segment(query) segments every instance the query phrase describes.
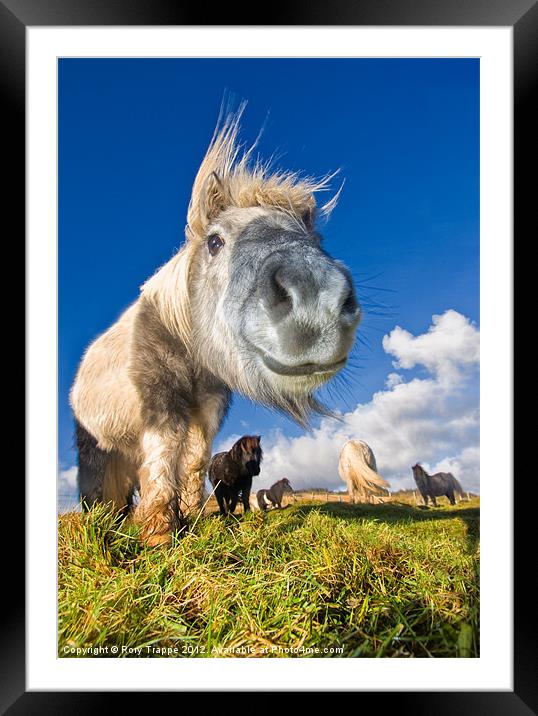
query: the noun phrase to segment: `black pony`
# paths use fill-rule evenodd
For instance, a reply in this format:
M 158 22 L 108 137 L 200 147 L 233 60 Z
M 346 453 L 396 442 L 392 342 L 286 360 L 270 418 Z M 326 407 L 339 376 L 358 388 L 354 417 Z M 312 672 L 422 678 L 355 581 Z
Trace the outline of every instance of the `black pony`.
M 464 493 L 460 484 L 451 473 L 437 473 L 433 475 L 429 475 L 419 463 L 411 467 L 414 479 L 426 505 L 428 504 L 428 497 L 430 498 L 434 506 L 437 506 L 436 497 L 444 495 L 449 499 L 451 505 L 455 504 L 454 492 L 458 492 L 462 498 Z
M 292 493 L 293 489 L 288 479 L 287 478 L 283 478 L 271 486 L 268 490 L 264 489 L 258 491 L 256 496 L 258 505 L 261 510 L 266 511 L 269 506 L 276 507 L 281 510 L 282 506 L 283 493 Z
M 228 452 L 218 453 L 211 458 L 208 469 L 208 477 L 215 490 L 215 494 L 221 515 L 225 516 L 234 512 L 240 493 L 245 513 L 250 509 L 249 500 L 252 483 L 252 477 L 259 475 L 262 458 L 262 450 L 260 444 L 260 436 L 242 436 Z

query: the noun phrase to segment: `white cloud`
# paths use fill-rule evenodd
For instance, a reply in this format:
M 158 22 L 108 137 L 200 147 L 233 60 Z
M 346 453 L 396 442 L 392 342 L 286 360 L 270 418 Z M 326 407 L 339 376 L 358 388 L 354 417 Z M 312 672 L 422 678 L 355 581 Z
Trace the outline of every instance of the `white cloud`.
M 479 470 L 480 466 L 479 451 L 478 445 L 466 448 L 458 455 L 454 457 L 446 457 L 431 467 L 431 472 L 451 472 L 456 478 L 462 482 L 462 486 L 470 491 L 475 491 L 479 485 Z M 430 472 L 427 465 L 425 468 Z
M 414 378 L 406 382 L 400 373 L 390 373 L 386 380 L 386 390 L 375 393 L 370 401 L 341 416 L 341 421 L 326 418 L 311 433 L 296 437 L 288 437 L 280 430 L 263 436 L 264 460 L 261 476 L 255 482 L 258 490 L 285 476 L 289 478 L 294 488 L 325 487 L 331 489 L 343 489 L 344 485 L 338 476 L 337 467 L 340 449 L 346 440 L 353 438 L 363 439 L 373 448 L 380 473 L 390 481 L 392 490 L 414 487 L 410 466 L 419 461 L 434 471 L 450 469 L 461 482 L 465 489 L 477 491 L 479 487 L 479 409 L 478 386 L 479 330 L 465 317 L 452 309 L 432 318 L 432 325 L 426 334 L 415 336 L 398 326 L 382 340 L 386 352 L 395 356 L 395 367 L 403 371 L 422 365 L 429 374 L 423 378 Z M 217 445 L 215 451 L 228 449 L 239 436 L 235 435 Z
M 421 365 L 441 379 L 451 377 L 453 371 L 479 362 L 479 334 L 477 330 L 466 317 L 454 310 L 450 309 L 441 315 L 433 315 L 432 324 L 427 333 L 415 337 L 407 331 L 398 326 L 388 335 L 383 338 L 383 347 L 388 354 L 394 355 L 396 359 L 393 363 L 395 368 L 408 369 Z
M 391 389 L 405 381 L 404 378 L 399 373 L 390 372 L 386 379 L 385 384 L 388 389 Z

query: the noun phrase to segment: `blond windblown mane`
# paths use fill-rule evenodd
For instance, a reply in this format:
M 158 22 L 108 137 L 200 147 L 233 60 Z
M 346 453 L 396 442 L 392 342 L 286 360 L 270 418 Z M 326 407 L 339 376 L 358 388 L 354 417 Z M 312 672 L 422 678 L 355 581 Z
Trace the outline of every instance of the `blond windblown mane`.
M 361 502 L 370 501 L 374 498 L 387 494 L 388 482 L 378 473 L 375 457 L 372 450 L 365 442 L 358 440 L 349 440 L 343 447 L 341 451 L 338 468 L 339 474 L 342 479 L 347 484 L 350 497 L 354 502 Z
M 229 207 L 242 208 L 254 207 L 277 208 L 299 217 L 316 211 L 315 193 L 329 191 L 331 181 L 338 172 L 334 172 L 321 178 L 303 177 L 298 173 L 274 169 L 271 160 L 264 162 L 259 159 L 253 160 L 253 154 L 259 139 L 248 149 L 238 142 L 240 123 L 246 105 L 244 101 L 235 113 L 230 113 L 218 122 L 216 130 L 196 177 L 188 210 L 186 231 L 188 240 L 203 237 L 207 221 L 219 211 Z M 317 211 L 325 217 L 336 207 L 342 186 L 336 194 Z

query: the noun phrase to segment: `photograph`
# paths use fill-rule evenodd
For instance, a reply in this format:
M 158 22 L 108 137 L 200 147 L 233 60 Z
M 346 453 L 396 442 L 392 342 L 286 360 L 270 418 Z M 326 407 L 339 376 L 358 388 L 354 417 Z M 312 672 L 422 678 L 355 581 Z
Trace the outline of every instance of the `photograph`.
M 57 62 L 58 300 L 57 657 L 62 658 L 480 658 L 480 125 L 481 63 L 480 57 L 139 57 L 60 57 Z

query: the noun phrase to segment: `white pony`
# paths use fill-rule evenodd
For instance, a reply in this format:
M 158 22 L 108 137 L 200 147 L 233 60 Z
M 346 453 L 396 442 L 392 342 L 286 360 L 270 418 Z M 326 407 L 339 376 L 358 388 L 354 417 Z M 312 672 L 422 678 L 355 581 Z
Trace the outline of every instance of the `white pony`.
M 370 447 L 364 442 L 360 440 L 349 440 L 344 445 L 340 454 L 338 469 L 339 474 L 343 481 L 347 484 L 350 501 L 354 503 L 369 502 L 380 502 L 382 497 L 388 495 L 388 482 L 378 474 L 375 457 Z

